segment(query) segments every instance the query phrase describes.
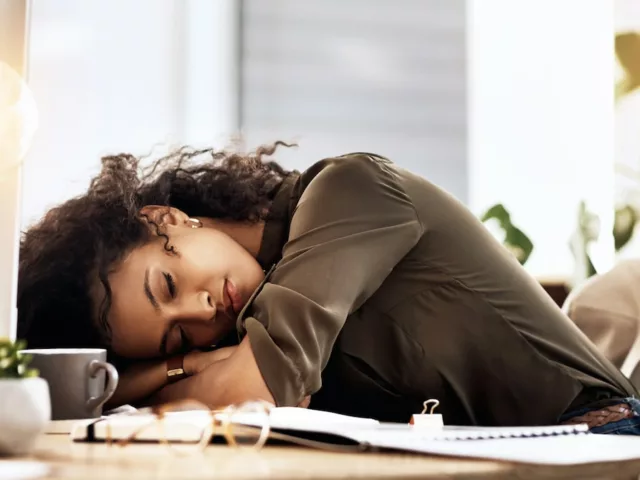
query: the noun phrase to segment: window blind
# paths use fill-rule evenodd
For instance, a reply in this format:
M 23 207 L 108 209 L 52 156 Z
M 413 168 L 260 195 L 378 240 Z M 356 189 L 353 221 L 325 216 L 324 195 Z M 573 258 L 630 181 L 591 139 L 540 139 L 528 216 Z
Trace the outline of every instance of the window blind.
M 300 146 L 296 151 L 280 153 L 278 157 L 287 167 L 301 169 L 324 157 L 354 151 L 370 151 L 387 156 L 397 163 L 443 186 L 463 201 L 467 201 L 466 67 L 465 0 L 243 0 L 241 12 L 241 126 L 244 138 L 251 146 L 280 139 L 297 141 Z

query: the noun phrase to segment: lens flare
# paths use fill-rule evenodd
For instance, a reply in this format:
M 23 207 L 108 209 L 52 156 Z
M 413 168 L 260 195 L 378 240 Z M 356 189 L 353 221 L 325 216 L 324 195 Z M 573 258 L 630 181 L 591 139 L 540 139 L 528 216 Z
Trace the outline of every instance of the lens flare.
M 0 62 L 0 175 L 5 171 L 20 164 L 23 160 L 33 140 L 38 123 L 38 113 L 35 100 L 32 92 L 19 74 L 5 63 Z

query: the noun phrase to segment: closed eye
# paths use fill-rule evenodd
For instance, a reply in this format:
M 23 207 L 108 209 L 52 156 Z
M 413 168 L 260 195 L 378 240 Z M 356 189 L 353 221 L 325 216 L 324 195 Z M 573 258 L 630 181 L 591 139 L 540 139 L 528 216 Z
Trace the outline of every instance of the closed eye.
M 172 275 L 168 273 L 163 273 L 167 286 L 168 291 L 171 298 L 175 298 L 176 294 L 176 286 Z

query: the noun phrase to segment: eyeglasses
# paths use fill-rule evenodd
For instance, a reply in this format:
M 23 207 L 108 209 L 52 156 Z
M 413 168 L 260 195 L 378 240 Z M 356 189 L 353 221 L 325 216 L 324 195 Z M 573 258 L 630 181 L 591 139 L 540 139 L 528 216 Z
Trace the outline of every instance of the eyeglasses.
M 137 428 L 125 438 L 114 440 L 112 421 L 118 416 L 104 418 L 100 421 L 105 423 L 105 442 L 110 445 L 126 446 L 144 436 L 144 432 L 152 428 L 158 433 L 157 439 L 162 444 L 177 453 L 192 453 L 204 450 L 215 437 L 223 437 L 228 445 L 237 448 L 247 448 L 259 450 L 266 444 L 270 434 L 270 420 L 271 404 L 260 401 L 248 402 L 219 409 L 210 409 L 200 402 L 188 400 L 170 403 L 151 408 L 152 419 Z M 200 439 L 195 444 L 185 443 L 172 434 L 168 419 L 185 411 L 189 411 L 193 418 L 202 418 L 197 423 L 203 427 Z

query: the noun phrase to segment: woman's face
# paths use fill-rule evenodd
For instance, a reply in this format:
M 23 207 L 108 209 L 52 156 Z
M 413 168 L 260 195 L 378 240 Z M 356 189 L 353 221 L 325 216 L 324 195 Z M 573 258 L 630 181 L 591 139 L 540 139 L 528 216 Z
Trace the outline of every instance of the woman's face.
M 192 228 L 192 223 L 174 220 L 174 224 L 166 225 L 166 231 L 176 254 L 171 254 L 164 249 L 165 238 L 155 236 L 153 241 L 130 252 L 108 278 L 112 293 L 112 299 L 108 318 L 112 334 L 112 349 L 120 356 L 131 358 L 149 358 L 169 355 L 212 345 L 233 328 L 237 315 L 264 277 L 264 272 L 252 255 L 228 235 L 214 228 Z

